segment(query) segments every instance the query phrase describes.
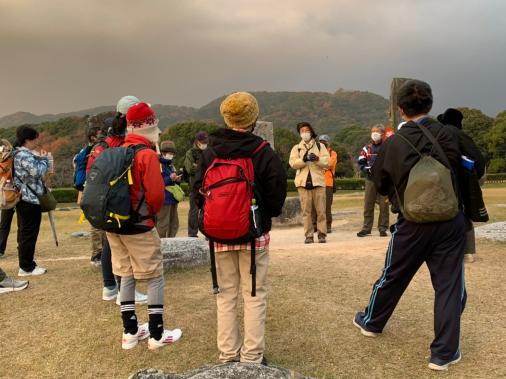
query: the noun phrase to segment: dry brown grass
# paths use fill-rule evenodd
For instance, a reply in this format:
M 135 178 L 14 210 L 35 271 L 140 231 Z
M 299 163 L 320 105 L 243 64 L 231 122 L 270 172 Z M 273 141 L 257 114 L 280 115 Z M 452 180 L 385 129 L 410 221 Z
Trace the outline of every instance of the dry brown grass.
M 504 244 L 480 240 L 478 244 L 478 261 L 466 267 L 466 278 L 469 295 L 468 305 L 462 321 L 462 347 L 464 359 L 447 373 L 433 374 L 426 367 L 432 336 L 433 293 L 427 269 L 420 270 L 405 294 L 382 336 L 376 339 L 366 339 L 350 324 L 354 313 L 367 303 L 371 288 L 381 271 L 388 239 L 375 236 L 359 239 L 353 235 L 360 229 L 361 194 L 348 194 L 336 197 L 335 209 L 357 211 L 355 215 L 339 218 L 335 223 L 337 233 L 329 234 L 329 244 L 306 246 L 302 244 L 303 234 L 300 228 L 275 230 L 272 235 L 270 281 L 271 286 L 267 327 L 267 356 L 273 364 L 290 368 L 310 376 L 322 378 L 386 378 L 433 377 L 455 378 L 470 377 L 506 377 L 506 332 L 504 294 Z M 61 248 L 55 248 L 45 219 L 36 257 L 40 265 L 48 267 L 49 274 L 31 279 L 29 290 L 0 296 L 0 378 L 76 377 L 123 378 L 141 368 L 155 367 L 168 371 L 184 371 L 216 361 L 215 332 L 215 302 L 210 290 L 210 279 L 207 267 L 167 273 L 165 321 L 168 327 L 181 327 L 184 333 L 181 342 L 155 352 L 148 351 L 144 342 L 129 352 L 120 348 L 121 326 L 118 306 L 101 301 L 101 275 L 88 264 L 89 240 L 70 239 L 69 232 L 86 228 L 77 224 L 77 211 L 57 213 L 61 237 Z M 503 187 L 485 190 L 492 218 L 506 220 L 504 209 L 492 203 L 506 203 L 506 192 Z M 1 266 L 10 274 L 17 271 L 17 259 L 14 253 L 15 239 L 12 235 L 6 258 L 0 261 Z M 146 306 L 137 306 L 140 321 L 147 320 Z

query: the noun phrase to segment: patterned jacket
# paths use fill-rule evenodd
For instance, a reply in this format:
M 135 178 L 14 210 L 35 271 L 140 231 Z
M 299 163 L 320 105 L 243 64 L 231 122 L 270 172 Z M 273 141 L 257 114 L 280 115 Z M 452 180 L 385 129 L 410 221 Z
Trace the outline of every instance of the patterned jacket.
M 39 204 L 39 201 L 37 197 L 27 186 L 29 186 L 33 191 L 39 195 L 44 194 L 44 186 L 42 178 L 47 175 L 49 163 L 47 157 L 38 157 L 30 150 L 25 147 L 19 147 L 14 150 L 13 168 L 14 170 L 14 183 L 21 193 L 21 199 L 26 202 L 34 204 Z

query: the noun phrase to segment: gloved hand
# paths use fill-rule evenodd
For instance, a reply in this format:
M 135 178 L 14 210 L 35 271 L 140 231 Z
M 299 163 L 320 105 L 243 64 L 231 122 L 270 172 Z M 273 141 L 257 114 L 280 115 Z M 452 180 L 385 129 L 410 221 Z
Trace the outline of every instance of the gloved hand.
M 312 153 L 310 154 L 309 155 L 309 160 L 313 162 L 319 161 L 319 157 L 313 153 Z

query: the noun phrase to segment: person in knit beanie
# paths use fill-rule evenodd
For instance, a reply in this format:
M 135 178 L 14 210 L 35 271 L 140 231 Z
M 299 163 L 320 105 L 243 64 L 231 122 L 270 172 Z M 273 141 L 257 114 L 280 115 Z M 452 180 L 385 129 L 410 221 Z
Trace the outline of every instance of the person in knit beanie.
M 158 127 L 158 120 L 155 114 L 151 108 L 147 103 L 141 102 L 131 106 L 128 110 L 126 115 L 127 125 L 127 134 L 137 134 L 145 137 L 154 144 L 158 143 L 161 131 Z
M 155 218 L 164 204 L 165 188 L 160 169 L 159 155 L 154 150 L 159 137 L 158 121 L 155 114 L 148 104 L 142 102 L 129 107 L 126 116 L 128 133 L 122 146 L 136 149 L 131 169 L 130 201 L 135 213 L 133 222 L 116 233 L 107 232 L 107 236 L 112 253 L 113 274 L 121 277 L 120 306 L 123 323 L 122 349 L 130 349 L 136 346 L 138 341 L 149 337 L 148 348 L 152 350 L 174 343 L 181 337 L 182 333 L 180 329 L 169 330 L 164 328 L 163 316 L 164 302 L 164 284 L 162 254 L 160 248 L 161 241 L 155 228 Z M 135 287 L 138 280 L 147 280 L 148 292 L 148 309 L 149 323 L 138 324 L 135 309 Z
M 225 244 L 212 242 L 215 251 L 217 282 L 220 288 L 219 292 L 216 296 L 217 306 L 217 342 L 219 350 L 219 360 L 224 363 L 239 361 L 243 362 L 267 364 L 264 354 L 265 346 L 265 329 L 267 298 L 267 275 L 269 260 L 269 250 L 271 218 L 280 215 L 286 197 L 287 181 L 286 172 L 278 156 L 262 138 L 252 133 L 259 114 L 259 106 L 254 96 L 246 92 L 237 92 L 227 97 L 221 104 L 220 109 L 226 128 L 221 128 L 209 135 L 209 147 L 203 151 L 201 161 L 197 169 L 192 189 L 195 203 L 203 210 L 205 201 L 199 190 L 203 184 L 205 174 L 215 158 L 229 159 L 250 158 L 254 168 L 255 198 L 259 213 L 262 234 L 254 241 L 256 269 L 255 294 L 252 287 L 253 281 L 250 274 L 252 242 L 240 244 Z M 238 293 L 242 293 L 244 302 L 244 333 L 241 337 L 237 311 L 240 298 Z M 219 217 L 218 211 L 209 217 Z M 233 202 L 238 199 L 229 199 Z
M 252 126 L 257 120 L 259 113 L 259 107 L 256 98 L 249 93 L 245 92 L 238 92 L 230 95 L 220 104 L 220 112 L 223 117 L 225 123 L 229 128 L 238 129 L 245 129 Z

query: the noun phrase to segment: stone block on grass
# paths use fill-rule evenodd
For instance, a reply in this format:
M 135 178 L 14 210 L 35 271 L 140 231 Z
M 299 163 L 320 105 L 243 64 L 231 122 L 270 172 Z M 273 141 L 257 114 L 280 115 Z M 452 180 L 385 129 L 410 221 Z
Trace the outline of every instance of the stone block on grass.
M 187 237 L 179 237 L 175 238 L 161 238 L 161 249 L 163 260 L 164 271 L 177 268 L 188 268 L 205 265 L 209 265 L 209 251 L 208 242 L 202 239 Z
M 274 225 L 297 225 L 302 223 L 302 218 L 300 201 L 298 197 L 287 197 L 284 204 L 281 215 L 272 219 Z
M 225 378 L 234 379 L 312 379 L 290 370 L 273 366 L 265 366 L 258 364 L 234 363 L 225 364 L 211 365 L 194 370 L 186 373 L 178 374 L 164 373 L 163 371 L 155 369 L 146 369 L 138 372 L 130 377 L 130 379 L 221 379 Z

